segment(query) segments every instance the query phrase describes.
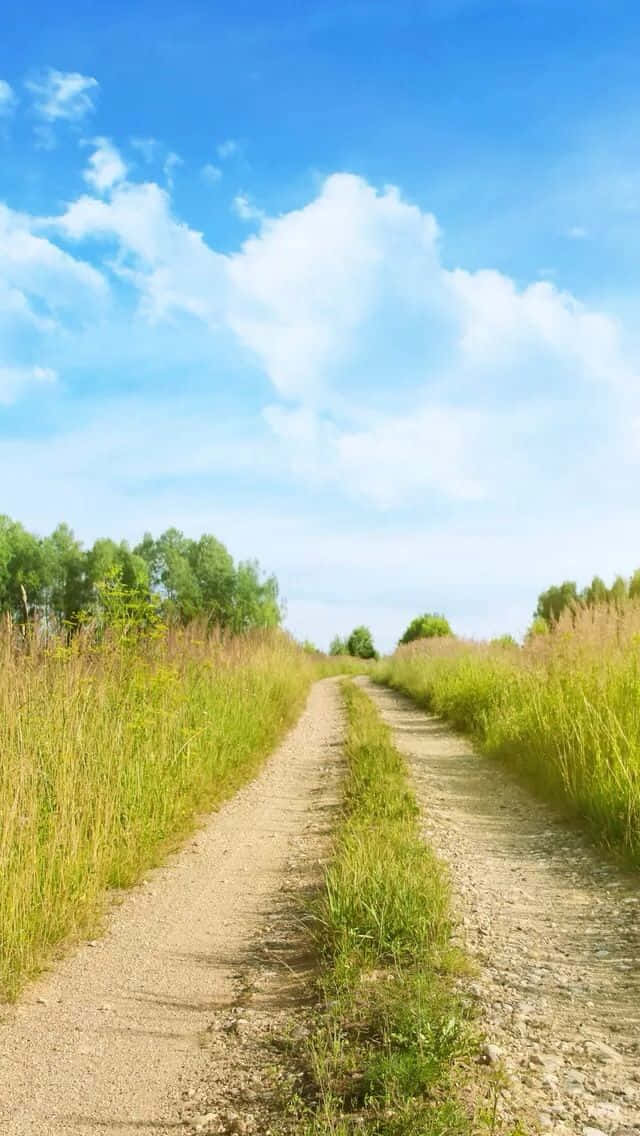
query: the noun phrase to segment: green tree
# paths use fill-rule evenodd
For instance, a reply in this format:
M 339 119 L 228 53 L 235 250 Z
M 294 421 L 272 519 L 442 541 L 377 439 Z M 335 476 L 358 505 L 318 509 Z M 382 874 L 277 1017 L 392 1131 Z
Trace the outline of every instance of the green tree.
M 490 642 L 492 646 L 502 647 L 507 649 L 516 648 L 519 646 L 515 638 L 510 634 L 506 634 L 493 638 Z
M 69 526 L 63 523 L 57 526 L 53 533 L 41 542 L 43 561 L 45 566 L 46 582 L 43 598 L 43 605 L 46 617 L 69 627 L 77 622 L 79 614 L 87 607 L 90 600 L 90 586 L 87 574 L 87 557 Z
M 631 599 L 635 599 L 640 597 L 640 568 L 633 573 L 633 574 L 629 582 L 628 594 Z
M 580 598 L 589 606 L 592 607 L 602 603 L 606 603 L 609 597 L 608 590 L 603 580 L 598 576 L 594 576 L 591 583 L 582 593 Z
M 5 516 L 0 516 L 0 611 L 9 612 L 15 619 L 24 620 L 25 614 L 22 588 L 26 594 L 29 616 L 41 610 L 46 599 L 46 589 L 48 582 L 47 564 L 43 551 L 42 542 L 18 523 Z
M 232 624 L 235 576 L 233 559 L 223 544 L 210 534 L 203 534 L 198 541 L 186 541 L 187 557 L 195 584 L 199 613 L 204 615 L 211 624 L 226 627 Z
M 439 614 L 425 613 L 412 620 L 399 640 L 400 644 L 406 644 L 415 640 L 425 638 L 450 636 L 452 633 L 451 628 L 446 618 Z
M 550 626 L 557 621 L 564 610 L 577 604 L 579 599 L 575 581 L 565 581 L 559 586 L 553 586 L 540 594 L 534 615 L 534 619 L 541 618 Z
M 359 626 L 354 629 L 349 637 L 347 644 L 348 653 L 353 656 L 365 659 L 377 658 L 377 653 L 374 646 L 372 636 L 370 630 L 364 626 Z
M 608 597 L 610 602 L 616 606 L 621 606 L 629 595 L 627 581 L 621 576 L 617 576 L 609 590 Z
M 335 636 L 330 645 L 329 650 L 329 654 L 333 656 L 340 656 L 349 654 L 347 640 L 339 636 Z
M 282 618 L 282 611 L 279 598 L 277 581 L 273 575 L 262 579 L 258 561 L 245 561 L 238 564 L 235 575 L 231 626 L 235 632 L 247 631 L 253 628 L 265 628 L 278 626 Z
M 543 636 L 549 634 L 550 625 L 544 617 L 536 615 L 527 631 L 526 636 L 526 640 L 539 636 Z

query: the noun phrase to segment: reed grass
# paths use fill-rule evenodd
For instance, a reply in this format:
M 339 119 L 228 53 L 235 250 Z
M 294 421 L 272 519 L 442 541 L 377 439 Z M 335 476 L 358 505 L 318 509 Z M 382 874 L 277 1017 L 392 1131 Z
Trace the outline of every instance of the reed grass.
M 640 864 L 640 601 L 629 600 L 614 606 L 605 604 L 566 613 L 547 635 L 533 636 L 522 648 L 451 640 L 420 641 L 401 649 L 375 669 L 374 677 L 408 694 L 430 711 L 449 719 L 455 727 L 470 734 L 484 753 L 507 761 L 540 793 L 564 805 L 587 824 L 596 837 L 635 864 Z
M 107 889 L 127 887 L 160 858 L 192 827 L 196 815 L 216 807 L 254 773 L 279 736 L 298 714 L 316 670 L 299 648 L 282 633 L 261 633 L 229 642 L 192 631 L 173 631 L 143 645 L 108 637 L 98 648 L 88 637 L 76 636 L 72 644 L 26 642 L 7 627 L 0 641 L 0 995 L 10 1000 L 64 940 L 89 931 L 100 917 Z

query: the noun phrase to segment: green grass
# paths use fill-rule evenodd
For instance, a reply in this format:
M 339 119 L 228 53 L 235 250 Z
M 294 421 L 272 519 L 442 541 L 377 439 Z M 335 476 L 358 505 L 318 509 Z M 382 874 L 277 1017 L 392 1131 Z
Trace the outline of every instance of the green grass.
M 32 644 L 28 652 L 5 635 L 0 643 L 0 996 L 12 999 L 63 939 L 89 931 L 99 918 L 107 889 L 127 887 L 160 858 L 192 827 L 196 814 L 212 809 L 252 775 L 301 707 L 316 670 L 301 650 L 278 632 L 228 642 L 176 632 L 142 649 L 107 641 L 99 650 L 78 636 L 71 649 L 58 645 L 46 650 Z
M 347 715 L 345 810 L 322 892 L 312 915 L 321 963 L 320 985 L 323 1005 L 304 1056 L 304 1090 L 294 1106 L 295 1131 L 310 1136 L 345 1136 L 355 1132 L 388 1136 L 468 1136 L 482 1122 L 469 1101 L 469 1069 L 478 1045 L 461 1000 L 454 991 L 453 978 L 463 962 L 450 943 L 449 885 L 444 869 L 420 836 L 417 804 L 409 785 L 406 767 L 368 697 L 351 684 L 344 684 Z
M 548 635 L 535 638 L 523 648 L 445 641 L 416 643 L 375 667 L 372 677 L 406 693 L 430 711 L 448 719 L 457 728 L 470 734 L 484 754 L 503 759 L 542 795 L 562 804 L 587 824 L 596 837 L 636 865 L 640 862 L 640 604 L 631 601 L 621 607 L 588 609 L 566 618 Z

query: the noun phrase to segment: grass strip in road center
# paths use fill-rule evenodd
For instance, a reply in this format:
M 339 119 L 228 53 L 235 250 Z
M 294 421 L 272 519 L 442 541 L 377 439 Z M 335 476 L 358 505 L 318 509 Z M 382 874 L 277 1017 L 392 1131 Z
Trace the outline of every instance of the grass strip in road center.
M 355 1132 L 388 1136 L 466 1136 L 485 1128 L 471 1083 L 479 1045 L 463 999 L 456 994 L 454 976 L 465 963 L 452 946 L 448 879 L 442 866 L 420 836 L 418 809 L 403 760 L 369 698 L 351 683 L 343 684 L 347 713 L 345 811 L 321 894 L 312 913 L 321 955 L 321 1010 L 312 1027 L 303 1058 L 302 1089 L 292 1107 L 296 1132 L 311 1136 L 346 1136 Z

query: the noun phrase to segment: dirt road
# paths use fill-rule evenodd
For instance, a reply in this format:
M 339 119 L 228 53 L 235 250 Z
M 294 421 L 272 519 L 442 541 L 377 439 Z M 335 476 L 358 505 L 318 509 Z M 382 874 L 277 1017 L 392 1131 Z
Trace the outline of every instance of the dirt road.
M 472 984 L 491 1048 L 486 1056 L 505 1065 L 511 1083 L 502 1100 L 503 1113 L 525 1116 L 543 1130 L 562 1136 L 636 1136 L 640 1131 L 640 880 L 621 873 L 548 807 L 534 799 L 502 766 L 474 754 L 469 744 L 440 721 L 423 713 L 402 696 L 360 679 L 393 730 L 397 747 L 408 756 L 425 819 L 425 834 L 450 867 L 462 937 L 479 970 Z
M 182 851 L 125 897 L 109 918 L 105 934 L 93 945 L 83 944 L 28 991 L 19 1005 L 0 1014 L 0 1132 L 9 1136 L 94 1136 L 97 1132 L 132 1136 L 143 1131 L 163 1136 L 198 1129 L 198 1111 L 184 1102 L 202 1097 L 198 1087 L 211 1079 L 211 1052 L 202 1043 L 215 1018 L 235 1003 L 238 977 L 248 947 L 268 924 L 275 908 L 290 857 L 304 855 L 305 832 L 316 825 L 320 806 L 335 785 L 341 727 L 339 691 L 335 681 L 327 680 L 314 686 L 302 717 L 260 775 L 205 825 Z M 213 1131 L 206 1118 L 200 1122 L 202 1130 Z

